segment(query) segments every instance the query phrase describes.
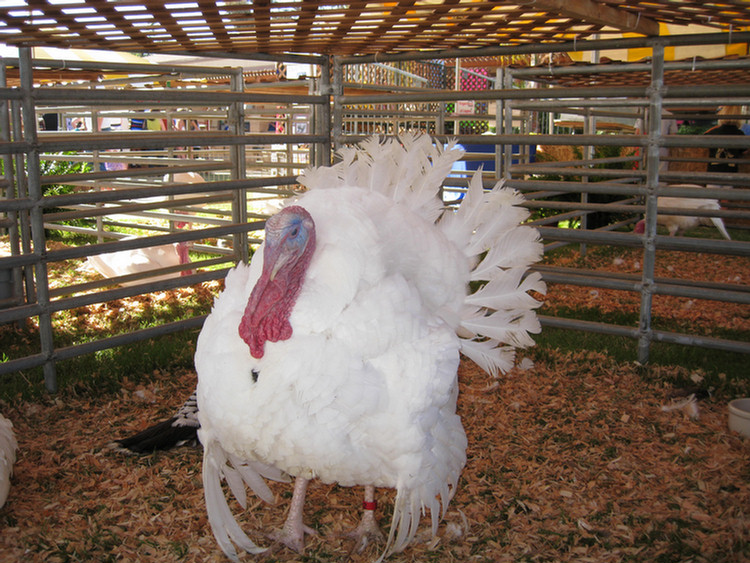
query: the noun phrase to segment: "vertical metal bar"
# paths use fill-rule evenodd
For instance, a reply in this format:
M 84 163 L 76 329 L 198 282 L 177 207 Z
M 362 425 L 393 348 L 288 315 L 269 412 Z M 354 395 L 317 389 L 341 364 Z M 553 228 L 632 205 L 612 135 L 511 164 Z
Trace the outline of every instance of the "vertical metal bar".
M 339 57 L 334 56 L 332 68 L 332 91 L 331 93 L 333 102 L 332 133 L 333 149 L 338 150 L 341 146 L 341 139 L 343 131 L 343 108 L 340 99 L 343 94 L 343 66 Z
M 25 173 L 26 165 L 25 154 L 17 153 L 13 156 L 15 175 L 15 182 L 17 197 L 22 198 L 28 197 L 27 178 Z M 20 239 L 21 254 L 32 254 L 30 215 L 29 210 L 24 210 L 19 213 Z M 12 139 L 17 142 L 23 139 L 23 131 L 21 113 L 21 105 L 18 100 L 11 101 Z M 32 264 L 24 267 L 24 287 L 27 304 L 36 302 L 36 292 L 34 284 L 34 270 Z
M 664 81 L 664 45 L 657 42 L 653 47 L 651 81 L 649 88 L 648 141 L 646 161 L 647 165 L 645 215 L 645 229 L 643 237 L 644 253 L 641 286 L 641 302 L 639 326 L 638 361 L 643 364 L 648 361 L 650 344 L 653 336 L 653 330 L 651 324 L 651 313 L 654 285 L 657 220 L 657 193 L 659 178 L 659 143 L 661 139 L 661 122 Z
M 319 107 L 314 105 L 316 110 L 313 115 L 315 116 L 315 125 L 313 130 L 318 134 L 328 136 L 329 140 L 320 147 L 316 147 L 314 164 L 317 166 L 323 166 L 330 165 L 332 153 L 331 148 L 332 143 L 331 134 L 333 127 L 331 109 L 331 98 L 334 93 L 331 82 L 331 61 L 328 57 L 320 67 L 319 93 L 329 97 L 329 101 Z
M 245 145 L 238 145 L 231 146 L 230 153 L 232 161 L 231 176 L 233 180 L 246 178 L 246 154 Z M 231 103 L 228 109 L 228 121 L 231 129 L 235 135 L 244 135 L 244 103 L 239 101 Z M 247 190 L 243 188 L 235 191 L 233 198 L 233 222 L 238 223 L 247 223 L 248 219 L 247 210 Z M 233 235 L 233 245 L 236 256 L 243 262 L 249 262 L 249 252 L 247 231 Z M 241 67 L 233 71 L 231 78 L 231 91 L 240 93 L 244 92 L 244 78 Z
M 37 126 L 33 95 L 33 83 L 31 49 L 23 46 L 19 51 L 20 90 L 22 95 L 22 110 L 24 137 L 31 147 L 26 160 L 29 197 L 37 203 L 31 210 L 31 230 L 34 254 L 37 260 L 35 264 L 35 272 L 37 299 L 42 311 L 39 315 L 39 329 L 41 352 L 46 359 L 43 367 L 45 387 L 50 392 L 57 392 L 56 367 L 54 361 L 54 343 L 52 323 L 49 308 L 50 301 L 46 258 L 46 244 L 43 219 L 41 177 L 39 152 L 37 138 Z
M 495 145 L 495 171 L 494 178 L 496 181 L 501 179 L 501 173 L 503 169 L 503 152 L 500 147 L 500 145 Z M 495 112 L 496 134 L 500 134 L 502 130 L 502 121 L 504 102 L 502 98 L 495 101 Z M 494 89 L 498 89 L 503 87 L 503 67 L 499 67 L 495 70 L 496 74 L 494 84 Z
M 97 243 L 104 243 L 104 217 L 98 214 L 95 221 L 97 236 Z M 92 131 L 96 133 L 100 133 L 99 118 L 99 110 L 94 106 L 91 110 Z M 92 170 L 97 173 L 101 167 L 100 151 L 97 149 L 92 149 Z M 101 191 L 101 186 L 98 182 L 94 189 L 97 191 Z M 90 89 L 94 89 L 94 84 L 89 84 Z M 98 203 L 96 207 L 101 207 L 102 203 Z
M 2 194 L 8 200 L 16 198 L 13 168 L 13 157 L 9 154 L 4 154 L 2 158 L 3 170 L 3 177 L 7 184 Z M 18 225 L 19 214 L 13 210 L 6 214 L 10 222 L 7 230 L 11 255 L 20 255 L 20 245 Z M 0 99 L 0 141 L 11 142 L 10 109 L 9 100 Z M 21 268 L 15 266 L 11 273 L 11 297 L 14 304 L 22 304 L 22 289 L 23 277 Z M 4 61 L 0 57 L 0 87 L 7 88 L 7 73 Z
M 595 119 L 591 114 L 591 107 L 585 107 L 584 114 L 583 131 L 584 135 L 596 134 L 596 126 Z M 585 145 L 583 148 L 583 157 L 585 161 L 590 162 L 594 154 L 594 147 L 591 145 Z M 582 211 L 580 218 L 581 223 L 580 227 L 583 231 L 588 229 L 588 215 Z M 581 196 L 581 204 L 588 204 L 588 192 L 582 189 Z M 587 248 L 586 243 L 580 243 L 580 252 L 582 256 L 586 256 Z M 582 183 L 588 183 L 589 179 L 587 174 L 582 177 Z
M 513 130 L 512 107 L 509 99 L 503 101 L 503 129 L 502 134 L 512 134 Z M 503 178 L 507 180 L 511 179 L 510 171 L 512 164 L 513 145 L 503 145 Z M 503 68 L 503 75 L 502 77 L 504 89 L 511 89 L 513 84 L 513 77 L 509 69 Z

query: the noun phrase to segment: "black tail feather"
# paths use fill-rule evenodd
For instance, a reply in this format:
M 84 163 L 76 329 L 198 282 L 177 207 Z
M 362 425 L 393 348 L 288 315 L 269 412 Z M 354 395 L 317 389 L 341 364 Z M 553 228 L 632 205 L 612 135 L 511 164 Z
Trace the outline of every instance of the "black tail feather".
M 165 421 L 161 422 L 131 436 L 111 442 L 108 446 L 113 449 L 127 453 L 134 453 L 143 454 L 187 444 L 197 445 L 198 441 L 197 431 L 201 427 L 198 418 L 197 401 L 194 393 L 182 406 L 176 415 Z

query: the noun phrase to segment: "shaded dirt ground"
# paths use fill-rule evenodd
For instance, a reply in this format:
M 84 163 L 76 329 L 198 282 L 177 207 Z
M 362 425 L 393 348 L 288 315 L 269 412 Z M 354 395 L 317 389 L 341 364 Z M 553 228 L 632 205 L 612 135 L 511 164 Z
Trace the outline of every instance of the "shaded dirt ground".
M 683 410 L 664 411 L 671 390 L 658 383 L 647 383 L 634 364 L 617 365 L 598 353 L 565 354 L 539 350 L 532 352 L 536 366 L 492 382 L 469 361 L 462 364 L 460 409 L 469 438 L 468 462 L 457 492 L 435 540 L 430 540 L 426 520 L 417 541 L 390 561 L 691 561 L 722 562 L 750 560 L 750 442 L 727 430 L 726 404 L 701 401 L 699 420 L 690 420 Z M 39 562 L 90 561 L 224 561 L 207 525 L 200 480 L 201 450 L 187 447 L 143 457 L 123 456 L 106 448 L 107 442 L 169 415 L 194 388 L 194 373 L 155 373 L 151 383 L 139 386 L 126 382 L 120 394 L 94 400 L 74 398 L 18 405 L 5 413 L 15 424 L 21 448 L 8 504 L 0 511 L 0 560 Z M 371 561 L 378 555 L 375 548 L 356 555 L 342 534 L 356 525 L 362 492 L 318 483 L 311 485 L 305 512 L 306 521 L 320 533 L 309 539 L 304 557 L 283 548 L 263 557 L 242 556 L 242 561 Z M 256 503 L 239 518 L 244 529 L 259 543 L 268 543 L 262 534 L 282 524 L 292 486 L 273 485 L 280 504 L 271 507 Z M 379 519 L 387 531 L 393 496 L 380 490 Z

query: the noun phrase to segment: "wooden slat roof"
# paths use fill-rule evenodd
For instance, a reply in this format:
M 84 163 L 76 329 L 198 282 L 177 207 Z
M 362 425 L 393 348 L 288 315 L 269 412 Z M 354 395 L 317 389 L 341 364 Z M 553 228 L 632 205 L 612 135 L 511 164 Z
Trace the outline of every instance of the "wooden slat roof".
M 608 33 L 633 32 L 648 35 L 659 34 L 658 23 L 699 24 L 726 30 L 750 26 L 750 2 L 743 0 L 706 1 L 700 0 L 515 0 L 398 0 L 387 2 L 352 1 L 346 2 L 298 0 L 164 0 L 4 0 L 0 4 L 0 42 L 18 45 L 48 45 L 73 48 L 96 48 L 139 52 L 244 53 L 350 55 L 420 50 L 435 50 L 583 39 L 596 34 L 605 39 Z

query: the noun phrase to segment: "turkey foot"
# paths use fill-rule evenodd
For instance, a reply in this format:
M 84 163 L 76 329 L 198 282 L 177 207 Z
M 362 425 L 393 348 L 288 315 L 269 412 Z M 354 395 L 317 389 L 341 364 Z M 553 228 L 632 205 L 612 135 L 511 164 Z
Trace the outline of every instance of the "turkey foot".
M 374 499 L 374 487 L 370 486 L 365 486 L 365 499 L 363 503 L 364 511 L 360 522 L 356 529 L 347 534 L 347 537 L 355 539 L 355 545 L 353 549 L 358 553 L 362 552 L 370 542 L 377 543 L 383 543 L 385 539 L 375 519 L 375 510 L 377 505 Z
M 308 480 L 300 477 L 296 477 L 293 495 L 288 516 L 281 530 L 269 534 L 269 538 L 280 543 L 301 554 L 304 550 L 304 534 L 317 535 L 316 530 L 304 525 L 302 521 L 304 502 Z

